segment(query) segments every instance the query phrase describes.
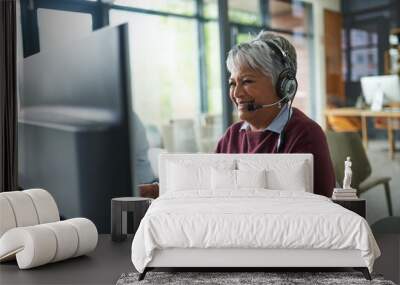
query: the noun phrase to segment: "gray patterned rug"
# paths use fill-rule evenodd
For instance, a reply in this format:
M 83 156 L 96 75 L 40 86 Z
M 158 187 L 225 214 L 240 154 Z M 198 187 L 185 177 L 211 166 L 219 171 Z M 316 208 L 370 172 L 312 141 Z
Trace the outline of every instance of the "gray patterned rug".
M 139 273 L 132 273 L 122 274 L 116 284 L 118 285 L 151 284 L 163 285 L 164 284 L 180 285 L 189 284 L 211 284 L 215 285 L 219 284 L 223 285 L 242 284 L 294 285 L 295 284 L 324 284 L 332 285 L 363 284 L 396 285 L 391 281 L 384 280 L 382 276 L 378 275 L 372 275 L 373 281 L 366 280 L 360 272 L 148 272 L 144 280 L 138 281 Z

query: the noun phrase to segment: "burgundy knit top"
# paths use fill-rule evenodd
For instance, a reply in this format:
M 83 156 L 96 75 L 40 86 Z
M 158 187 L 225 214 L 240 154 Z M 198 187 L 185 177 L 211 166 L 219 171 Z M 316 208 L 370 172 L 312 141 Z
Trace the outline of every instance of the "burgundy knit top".
M 284 132 L 284 142 L 280 153 L 309 153 L 313 154 L 314 160 L 314 193 L 317 194 L 331 197 L 335 183 L 335 176 L 324 132 L 318 124 L 309 118 L 297 108 L 292 108 L 293 112 L 287 125 Z M 248 129 L 241 129 L 243 122 L 238 122 L 229 127 L 223 136 L 219 141 L 215 153 L 275 153 L 277 148 L 279 134 L 268 130 L 260 131 L 252 131 Z

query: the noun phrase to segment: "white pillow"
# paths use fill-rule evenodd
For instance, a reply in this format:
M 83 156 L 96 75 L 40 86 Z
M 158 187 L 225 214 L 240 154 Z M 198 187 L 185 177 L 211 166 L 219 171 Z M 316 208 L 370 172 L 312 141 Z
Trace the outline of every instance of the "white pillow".
M 261 170 L 236 170 L 237 182 L 237 188 L 267 188 L 267 178 L 266 173 L 267 173 L 265 169 Z
M 297 163 L 291 164 L 291 167 L 286 169 L 283 171 L 279 169 L 271 169 L 267 171 L 268 188 L 277 190 L 301 191 L 306 192 L 309 187 L 307 164 L 304 162 L 300 162 L 302 163 Z
M 309 181 L 310 173 L 310 169 L 309 164 L 305 161 L 282 160 L 278 161 L 250 160 L 241 159 L 237 161 L 239 170 L 256 171 L 254 170 L 265 169 L 266 171 L 266 175 L 267 189 L 276 190 L 303 191 L 313 188 L 311 186 L 312 181 Z
M 223 189 L 228 190 L 235 190 L 236 188 L 236 170 L 217 169 L 213 168 L 211 170 L 211 188 L 214 190 L 219 190 Z
M 292 165 L 294 166 L 283 171 L 278 169 L 272 169 L 267 171 L 267 175 L 268 187 L 269 189 L 278 190 L 301 191 L 305 192 L 308 188 L 308 177 L 306 174 L 306 167 L 305 163 L 299 163 Z
M 229 171 L 234 169 L 234 161 L 217 161 L 212 164 L 206 161 L 177 160 L 178 161 L 169 161 L 166 166 L 167 166 L 167 191 L 174 191 L 197 190 L 211 190 L 211 168 L 220 169 L 224 169 L 224 171 Z
M 242 188 L 266 188 L 267 185 L 266 180 L 266 170 L 231 170 L 217 169 L 213 168 L 211 171 L 211 188 L 214 190 L 238 190 Z
M 209 168 L 205 167 L 194 166 L 190 166 L 179 164 L 173 163 L 169 163 L 168 170 L 168 189 L 175 191 L 181 191 L 197 189 L 206 189 L 210 188 L 208 176 Z

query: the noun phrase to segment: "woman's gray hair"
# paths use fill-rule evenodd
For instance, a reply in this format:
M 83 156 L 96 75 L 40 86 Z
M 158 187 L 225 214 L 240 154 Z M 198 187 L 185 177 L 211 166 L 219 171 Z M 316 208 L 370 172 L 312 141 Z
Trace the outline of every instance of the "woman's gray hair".
M 279 75 L 285 66 L 282 62 L 282 55 L 276 53 L 265 41 L 272 41 L 280 47 L 285 52 L 295 73 L 297 70 L 297 58 L 295 49 L 291 43 L 285 38 L 279 35 L 265 31 L 261 31 L 255 38 L 247 42 L 242 43 L 235 46 L 229 51 L 226 62 L 228 70 L 232 73 L 243 67 L 248 67 L 261 72 L 267 76 L 271 76 L 274 86 L 276 83 Z

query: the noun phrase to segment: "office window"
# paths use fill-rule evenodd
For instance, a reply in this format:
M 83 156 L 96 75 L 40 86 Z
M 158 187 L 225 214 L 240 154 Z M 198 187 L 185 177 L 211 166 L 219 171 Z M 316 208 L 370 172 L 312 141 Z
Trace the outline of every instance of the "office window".
M 254 38 L 255 35 L 257 35 L 256 33 L 250 34 L 252 33 L 240 33 L 238 34 L 237 35 L 237 43 L 240 43 L 248 41 Z
M 117 0 L 112 4 L 118 5 L 136 8 L 158 11 L 163 12 L 168 12 L 177 14 L 194 15 L 196 7 L 196 0 L 167 0 L 169 1 L 161 0 Z
M 218 17 L 218 5 L 217 0 L 203 0 L 203 6 L 204 12 L 203 13 L 204 17 L 213 19 L 217 19 Z
M 298 1 L 294 1 L 290 2 L 275 0 L 269 0 L 269 23 L 272 29 L 273 28 L 284 30 L 291 31 L 295 33 L 308 33 L 312 30 L 310 28 L 311 14 L 311 8 L 310 4 L 305 3 Z
M 121 11 L 110 10 L 110 23 L 114 25 L 123 22 L 130 22 L 131 64 L 134 106 L 135 110 L 145 122 L 159 126 L 171 119 L 193 117 L 198 111 L 198 100 L 197 63 L 198 53 L 196 43 L 197 42 L 195 21 L 191 20 L 141 14 Z
M 131 60 L 132 80 L 134 109 L 146 126 L 150 137 L 155 137 L 158 132 L 164 147 L 170 152 L 210 152 L 214 150 L 217 141 L 222 132 L 222 112 L 219 37 L 218 25 L 216 21 L 202 22 L 195 18 L 191 19 L 160 15 L 152 15 L 131 11 L 123 11 L 116 8 L 110 10 L 110 24 L 114 25 L 124 22 L 130 22 Z M 205 82 L 200 82 L 200 65 L 201 61 L 198 35 L 203 30 L 204 46 L 203 54 Z M 205 93 L 201 94 L 201 84 L 205 84 Z M 202 110 L 200 103 L 206 101 L 206 108 Z M 200 24 L 204 24 L 203 29 L 198 29 Z
M 229 17 L 229 21 L 244 24 L 261 24 L 261 16 L 259 4 L 260 0 L 250 0 L 246 1 L 238 0 L 228 0 L 228 4 L 229 12 L 228 10 Z
M 378 48 L 363 48 L 359 49 L 355 49 L 351 51 L 350 58 L 352 67 L 351 80 L 354 81 L 359 81 L 361 77 L 374 75 L 378 75 L 379 72 L 378 67 Z
M 208 112 L 202 115 L 202 120 L 198 129 L 199 131 L 199 141 L 200 151 L 207 152 L 213 152 L 219 138 L 221 137 L 225 130 L 222 129 L 222 100 L 221 96 L 228 96 L 228 94 L 221 94 L 221 81 L 220 60 L 219 29 L 217 23 L 213 22 L 209 22 L 205 24 L 205 35 L 206 57 L 207 88 L 208 102 Z
M 63 43 L 89 35 L 92 31 L 92 18 L 91 14 L 49 9 L 38 8 L 37 12 L 39 33 L 40 50 L 45 50 L 54 46 L 58 46 Z
M 356 28 L 350 29 L 350 36 L 349 40 L 350 48 L 347 52 L 350 52 L 351 75 L 350 80 L 357 82 L 361 77 L 371 75 L 379 75 L 378 46 L 378 34 L 375 27 L 372 24 L 370 27 L 366 27 L 363 29 L 359 28 L 359 29 Z
M 130 25 L 131 64 L 134 110 L 142 120 L 147 129 L 151 129 L 152 137 L 156 132 L 162 138 L 162 147 L 171 152 L 190 152 L 205 151 L 202 132 L 198 127 L 201 117 L 199 104 L 200 100 L 198 76 L 198 64 L 197 29 L 195 20 L 142 14 L 120 11 L 110 10 L 110 23 L 115 24 L 128 21 Z
M 219 66 L 220 58 L 219 31 L 218 24 L 214 22 L 209 22 L 205 24 L 205 35 L 206 57 L 207 86 L 208 102 L 208 112 L 214 114 L 222 114 L 221 86 L 221 74 Z

